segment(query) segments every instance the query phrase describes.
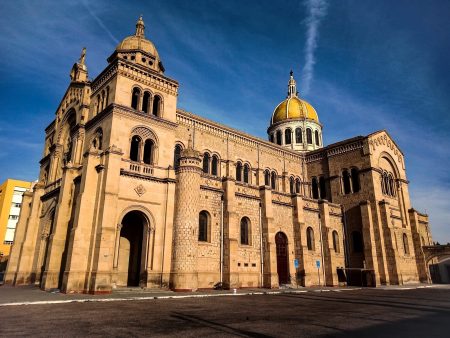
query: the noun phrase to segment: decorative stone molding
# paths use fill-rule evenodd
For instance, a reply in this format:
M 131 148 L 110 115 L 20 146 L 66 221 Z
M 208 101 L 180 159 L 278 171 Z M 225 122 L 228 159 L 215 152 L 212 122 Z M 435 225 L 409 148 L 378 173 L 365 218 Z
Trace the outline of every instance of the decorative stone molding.
M 140 198 L 144 193 L 145 195 L 146 189 L 142 186 L 144 185 L 140 184 L 134 188 L 135 191 L 138 195 Z

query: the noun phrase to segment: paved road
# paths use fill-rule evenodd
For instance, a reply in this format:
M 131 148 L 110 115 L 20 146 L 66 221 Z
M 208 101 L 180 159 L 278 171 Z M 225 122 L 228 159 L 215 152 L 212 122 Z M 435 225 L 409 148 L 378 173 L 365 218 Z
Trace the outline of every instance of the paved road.
M 216 297 L 171 299 L 133 300 L 110 302 L 94 302 L 36 305 L 20 305 L 0 307 L 0 336 L 93 336 L 168 336 L 191 337 L 217 336 L 272 337 L 392 337 L 450 337 L 450 288 L 424 288 L 419 289 L 369 289 L 342 291 L 317 292 L 311 290 L 305 293 L 249 296 L 244 295 Z

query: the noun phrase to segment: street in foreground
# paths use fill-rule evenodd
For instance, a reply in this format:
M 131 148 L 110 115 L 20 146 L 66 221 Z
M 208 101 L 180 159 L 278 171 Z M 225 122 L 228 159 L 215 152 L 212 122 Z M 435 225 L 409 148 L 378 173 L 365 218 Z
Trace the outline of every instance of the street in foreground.
M 441 337 L 448 336 L 450 329 L 450 288 L 446 287 L 403 289 L 399 288 L 377 289 L 352 289 L 322 292 L 315 290 L 299 293 L 286 293 L 271 295 L 234 295 L 218 297 L 138 300 L 31 305 L 1 306 L 0 336 L 179 336 L 187 337 L 218 336 L 278 337 L 287 336 L 304 337 L 331 336 L 376 337 L 380 336 L 413 337 Z M 2 293 L 8 290 L 3 288 Z

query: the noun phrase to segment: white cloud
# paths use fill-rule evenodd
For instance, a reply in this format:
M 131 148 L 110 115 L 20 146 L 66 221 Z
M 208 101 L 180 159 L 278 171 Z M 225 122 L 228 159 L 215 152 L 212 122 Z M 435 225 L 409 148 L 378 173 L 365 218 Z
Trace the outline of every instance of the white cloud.
M 303 71 L 303 85 L 302 92 L 306 95 L 309 91 L 314 71 L 314 66 L 316 62 L 315 57 L 315 51 L 317 46 L 317 42 L 319 34 L 319 31 L 318 31 L 321 20 L 327 13 L 328 4 L 326 0 L 307 0 L 305 3 L 308 11 L 308 15 L 305 21 L 307 27 L 306 38 L 306 43 L 304 52 L 305 54 L 305 65 Z

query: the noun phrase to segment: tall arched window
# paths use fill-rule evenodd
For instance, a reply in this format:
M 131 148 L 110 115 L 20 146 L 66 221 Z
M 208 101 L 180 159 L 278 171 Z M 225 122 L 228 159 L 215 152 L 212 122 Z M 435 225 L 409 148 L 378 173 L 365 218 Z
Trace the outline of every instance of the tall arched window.
M 301 182 L 299 178 L 297 178 L 295 182 L 295 191 L 297 194 L 301 194 Z
M 241 182 L 242 180 L 242 164 L 241 162 L 237 162 L 236 167 L 236 181 Z
M 210 158 L 210 154 L 205 152 L 203 158 L 203 172 L 207 174 L 209 173 L 209 168 L 210 162 L 209 164 Z
M 177 169 L 179 168 L 180 160 L 181 156 L 182 146 L 178 144 L 177 144 L 174 149 L 174 168 Z
M 241 244 L 246 245 L 250 245 L 250 233 L 251 235 L 250 228 L 250 221 L 247 217 L 243 217 L 241 220 L 240 225 L 240 234 Z
M 387 193 L 386 187 L 385 183 L 386 183 L 385 177 L 385 173 L 383 171 L 381 174 L 381 179 L 380 177 L 381 183 L 382 193 L 385 194 Z
M 360 189 L 359 177 L 359 173 L 357 168 L 352 168 L 351 171 L 351 177 L 353 192 L 358 192 Z
M 109 95 L 110 89 L 108 85 L 106 88 L 106 95 L 104 105 L 105 109 L 108 105 L 109 99 Z
M 290 189 L 290 193 L 293 194 L 295 193 L 294 178 L 292 177 L 290 177 L 289 182 Z
M 97 115 L 100 111 L 101 103 L 101 99 L 100 95 L 97 95 L 96 109 L 96 113 Z
M 198 241 L 207 242 L 209 242 L 210 238 L 210 216 L 208 212 L 206 211 L 201 211 L 199 214 L 199 224 Z
M 315 199 L 319 199 L 319 193 L 318 182 L 316 177 L 313 177 L 312 180 L 312 187 L 311 185 L 312 191 L 312 197 Z
M 278 130 L 276 133 L 276 142 L 278 145 L 282 145 L 282 134 L 281 130 Z
M 153 140 L 147 139 L 144 144 L 144 151 L 143 162 L 147 164 L 151 164 L 152 162 L 152 160 L 154 144 Z
M 141 140 L 139 136 L 136 135 L 132 137 L 130 151 L 130 160 L 133 161 L 139 161 L 140 154 Z
M 364 246 L 363 245 L 363 239 L 361 233 L 358 231 L 353 231 L 352 233 L 353 251 L 353 252 L 358 253 L 362 253 L 363 251 Z
M 307 128 L 306 131 L 306 136 L 308 145 L 309 144 L 313 144 L 312 137 L 312 133 L 311 129 Z
M 395 197 L 396 195 L 394 179 L 392 175 L 393 174 L 389 174 L 388 178 L 390 194 L 391 196 Z
M 408 239 L 406 234 L 403 234 L 403 243 L 404 251 L 405 255 L 409 255 L 410 254 L 409 247 Z
M 264 173 L 264 178 L 265 186 L 270 186 L 270 173 L 267 169 Z
M 269 137 L 269 139 L 271 143 L 274 143 L 274 135 L 272 132 Z
M 105 92 L 106 91 L 102 90 L 101 95 L 101 100 L 100 111 L 103 111 L 105 107 L 104 105 L 105 103 Z
M 386 193 L 386 195 L 391 195 L 390 183 L 389 182 L 389 177 L 387 173 L 385 173 L 384 176 L 384 182 Z
M 342 173 L 343 186 L 343 190 L 344 194 L 350 194 L 351 192 L 350 174 L 349 173 L 347 169 L 344 169 Z
M 314 236 L 314 232 L 312 228 L 310 227 L 308 227 L 307 230 L 307 246 L 308 250 L 313 251 L 315 250 Z
M 339 240 L 339 236 L 337 231 L 335 229 L 332 234 L 333 244 L 333 248 L 336 254 L 340 252 Z
M 318 147 L 320 144 L 319 133 L 316 129 L 315 131 L 315 143 Z
M 161 97 L 157 95 L 155 95 L 153 101 L 152 114 L 155 116 L 161 116 L 160 112 L 161 108 Z
M 285 144 L 291 144 L 292 142 L 291 137 L 292 139 L 292 133 L 291 128 L 290 130 L 289 128 L 285 130 Z
M 212 157 L 211 164 L 211 174 L 215 176 L 219 175 L 218 174 L 218 167 L 219 161 L 217 155 L 213 155 Z
M 319 194 L 321 199 L 326 199 L 326 184 L 325 179 L 322 175 L 319 179 Z
M 138 109 L 138 105 L 140 97 L 140 93 L 141 93 L 139 88 L 134 88 L 132 93 L 132 97 L 131 106 L 132 108 L 137 110 Z
M 145 91 L 143 96 L 142 107 L 142 111 L 147 114 L 149 113 L 149 107 L 151 95 L 150 92 L 146 91 Z
M 271 175 L 271 187 L 274 191 L 276 188 L 276 186 L 277 176 L 275 172 L 272 172 Z
M 295 129 L 295 139 L 296 143 L 303 143 L 302 136 L 302 129 L 298 127 L 298 128 Z
M 245 164 L 243 168 L 243 179 L 244 183 L 249 183 L 249 173 L 250 169 L 248 164 Z

